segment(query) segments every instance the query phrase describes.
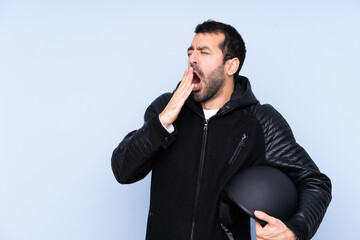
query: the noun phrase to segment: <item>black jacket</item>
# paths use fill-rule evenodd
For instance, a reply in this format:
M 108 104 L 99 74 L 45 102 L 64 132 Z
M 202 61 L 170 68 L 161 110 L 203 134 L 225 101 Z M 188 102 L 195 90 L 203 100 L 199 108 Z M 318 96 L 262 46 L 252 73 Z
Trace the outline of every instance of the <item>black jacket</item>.
M 239 77 L 232 98 L 212 117 L 206 121 L 200 104 L 189 98 L 174 123 L 175 133 L 169 134 L 160 123 L 158 115 L 166 106 L 172 95 L 167 93 L 160 96 L 146 109 L 144 125 L 140 129 L 130 132 L 113 152 L 112 167 L 116 179 L 121 183 L 130 183 L 143 179 L 152 169 L 150 210 L 148 217 L 147 240 L 205 240 L 210 239 L 219 240 L 228 238 L 222 229 L 218 212 L 221 193 L 225 185 L 239 170 L 256 165 L 271 165 L 284 171 L 294 182 L 300 195 L 299 208 L 296 214 L 285 223 L 301 239 L 310 239 L 315 233 L 324 215 L 331 198 L 331 183 L 328 177 L 321 173 L 304 149 L 296 143 L 290 128 L 282 116 L 271 105 L 261 105 L 252 93 L 249 81 L 244 77 Z M 240 216 L 237 226 L 230 229 L 236 239 L 250 239 L 249 216 Z

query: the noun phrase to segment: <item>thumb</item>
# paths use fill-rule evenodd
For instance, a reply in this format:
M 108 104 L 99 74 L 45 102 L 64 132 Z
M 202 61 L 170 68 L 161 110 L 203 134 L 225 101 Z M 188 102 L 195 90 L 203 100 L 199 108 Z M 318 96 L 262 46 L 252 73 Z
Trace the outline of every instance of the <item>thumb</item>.
M 255 217 L 257 217 L 259 219 L 271 224 L 272 223 L 277 220 L 277 219 L 269 215 L 264 212 L 256 210 L 254 213 Z

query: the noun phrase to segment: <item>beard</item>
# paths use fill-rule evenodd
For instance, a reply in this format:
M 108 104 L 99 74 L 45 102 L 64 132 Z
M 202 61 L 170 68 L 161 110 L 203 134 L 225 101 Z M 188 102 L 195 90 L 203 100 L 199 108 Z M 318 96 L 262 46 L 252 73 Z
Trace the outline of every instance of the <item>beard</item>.
M 191 93 L 191 97 L 196 101 L 200 103 L 205 102 L 211 99 L 219 90 L 222 86 L 225 80 L 224 71 L 224 64 L 221 64 L 208 75 L 208 78 L 204 78 L 204 75 L 200 68 L 196 66 L 193 66 L 193 69 L 197 72 L 198 72 L 201 78 L 201 81 L 205 83 L 204 88 L 202 93 L 201 91 L 202 89 L 195 91 Z

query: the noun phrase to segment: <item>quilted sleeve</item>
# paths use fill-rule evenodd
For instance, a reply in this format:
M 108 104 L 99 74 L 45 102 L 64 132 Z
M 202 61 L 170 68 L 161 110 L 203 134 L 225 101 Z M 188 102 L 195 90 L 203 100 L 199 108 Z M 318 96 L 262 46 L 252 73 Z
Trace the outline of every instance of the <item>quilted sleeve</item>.
M 145 177 L 150 172 L 153 159 L 158 152 L 170 145 L 175 138 L 175 132 L 171 134 L 167 132 L 160 122 L 158 115 L 165 107 L 171 97 L 171 93 L 166 93 L 157 98 L 147 109 L 144 116 L 144 125 L 139 129 L 131 132 L 125 136 L 118 146 L 113 152 L 111 162 L 113 172 L 118 182 L 123 184 L 128 183 L 132 183 Z
M 262 126 L 264 135 L 266 160 L 268 164 L 281 170 L 287 174 L 294 182 L 299 194 L 299 201 L 298 210 L 285 224 L 296 234 L 299 239 L 304 240 L 311 239 L 317 230 L 325 214 L 327 208 L 331 200 L 331 181 L 325 174 L 321 173 L 314 162 L 303 148 L 297 143 L 289 126 L 285 119 L 270 105 L 258 105 L 254 113 Z

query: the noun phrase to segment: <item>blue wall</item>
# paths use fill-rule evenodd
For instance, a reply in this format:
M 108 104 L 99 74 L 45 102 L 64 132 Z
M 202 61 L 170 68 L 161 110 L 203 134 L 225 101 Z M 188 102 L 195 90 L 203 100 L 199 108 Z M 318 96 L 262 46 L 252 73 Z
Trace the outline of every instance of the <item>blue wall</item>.
M 114 178 L 110 166 L 111 153 L 127 132 L 141 127 L 143 114 L 148 104 L 161 93 L 172 90 L 181 78 L 187 63 L 186 50 L 192 39 L 195 25 L 209 18 L 229 23 L 237 28 L 245 40 L 248 51 L 242 74 L 248 76 L 258 98 L 264 103 L 270 103 L 278 109 L 289 122 L 299 143 L 306 148 L 321 170 L 329 175 L 333 182 L 333 200 L 323 222 L 314 239 L 351 239 L 357 234 L 359 191 L 359 115 L 360 1 L 224 1 L 182 1 L 176 4 L 165 1 L 143 1 L 123 2 L 107 0 L 77 1 L 64 0 L 44 1 L 2 0 L 0 6 L 0 239 L 11 240 L 34 239 L 103 240 L 120 239 L 133 240 L 144 239 L 149 198 L 149 177 L 133 185 L 119 185 Z

